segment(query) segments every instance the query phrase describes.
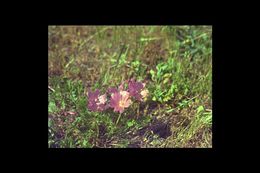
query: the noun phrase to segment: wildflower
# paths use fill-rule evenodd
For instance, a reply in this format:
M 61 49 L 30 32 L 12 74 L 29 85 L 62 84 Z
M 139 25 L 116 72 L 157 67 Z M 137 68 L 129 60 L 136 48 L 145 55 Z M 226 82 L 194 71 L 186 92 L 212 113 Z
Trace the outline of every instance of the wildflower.
M 97 90 L 94 92 L 89 91 L 88 94 L 88 109 L 92 111 L 102 111 L 104 110 L 109 107 L 106 105 L 107 99 L 107 98 L 106 94 L 102 95 L 99 96 L 99 90 Z
M 129 89 L 128 89 L 131 96 L 135 98 L 140 101 L 141 101 L 142 97 L 141 92 L 145 85 L 144 83 L 140 82 L 135 82 L 132 78 L 129 82 L 129 86 L 128 84 Z
M 114 92 L 111 96 L 110 107 L 114 108 L 115 113 L 116 111 L 121 113 L 125 110 L 124 109 L 130 106 L 132 102 L 129 97 L 129 92 L 125 91 L 121 91 L 117 92 Z
M 110 105 L 106 104 L 107 100 L 107 95 L 105 94 L 98 97 L 97 107 L 98 106 L 97 110 L 102 111 L 108 108 L 108 106 Z
M 107 98 L 106 94 L 102 95 L 98 97 L 99 102 L 98 105 L 101 104 L 105 104 L 107 100 Z

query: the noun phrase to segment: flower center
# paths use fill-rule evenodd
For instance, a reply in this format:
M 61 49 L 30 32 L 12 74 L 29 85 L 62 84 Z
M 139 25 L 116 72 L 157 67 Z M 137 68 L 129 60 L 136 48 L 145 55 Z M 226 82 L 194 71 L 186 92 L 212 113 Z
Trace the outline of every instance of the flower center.
M 119 101 L 119 107 L 123 107 L 124 105 L 122 101 Z

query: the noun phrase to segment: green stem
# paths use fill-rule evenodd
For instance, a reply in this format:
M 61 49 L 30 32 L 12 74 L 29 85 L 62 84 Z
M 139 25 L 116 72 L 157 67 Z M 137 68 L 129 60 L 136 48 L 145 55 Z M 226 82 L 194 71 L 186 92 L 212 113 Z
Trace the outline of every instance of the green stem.
M 117 125 L 121 116 L 121 113 L 120 113 L 116 122 L 116 126 Z

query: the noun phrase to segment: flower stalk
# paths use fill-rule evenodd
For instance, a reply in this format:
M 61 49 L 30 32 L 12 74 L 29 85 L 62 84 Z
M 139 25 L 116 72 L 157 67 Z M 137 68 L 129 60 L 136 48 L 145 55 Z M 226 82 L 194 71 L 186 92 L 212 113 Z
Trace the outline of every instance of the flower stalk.
M 117 119 L 116 124 L 117 125 L 119 121 L 120 117 L 121 119 L 121 114 L 123 113 L 120 113 Z

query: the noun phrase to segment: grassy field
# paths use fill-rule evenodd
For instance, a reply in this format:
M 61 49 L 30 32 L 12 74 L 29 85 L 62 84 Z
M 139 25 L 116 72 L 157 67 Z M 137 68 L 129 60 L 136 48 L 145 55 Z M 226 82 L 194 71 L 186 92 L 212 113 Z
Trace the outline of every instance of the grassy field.
M 48 26 L 48 96 L 49 100 L 48 109 L 48 148 L 175 148 L 212 148 L 212 26 L 206 26 Z M 98 89 L 100 93 L 97 97 L 92 94 Z M 110 92 L 111 87 L 115 87 L 118 91 Z

